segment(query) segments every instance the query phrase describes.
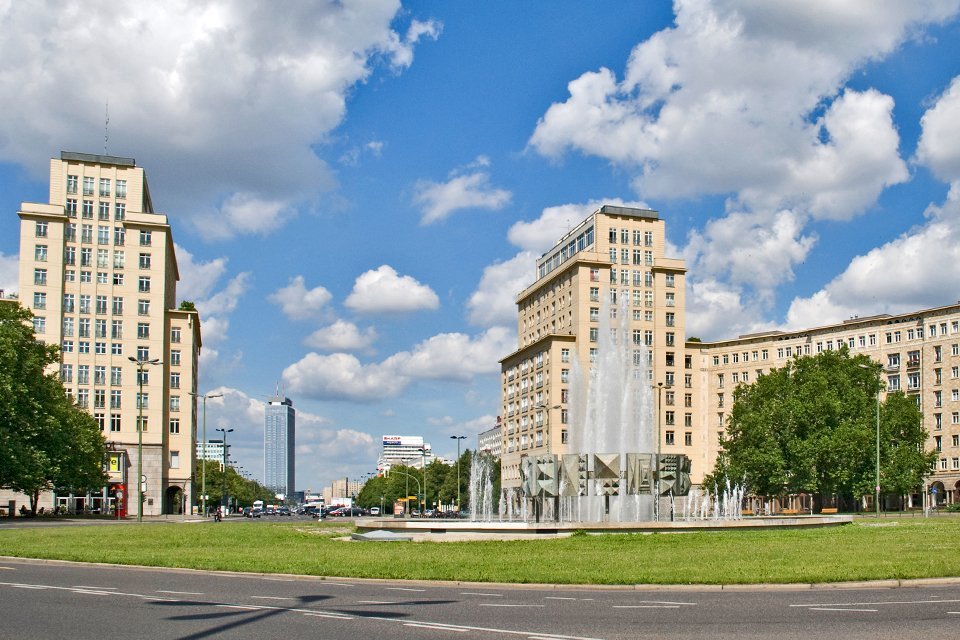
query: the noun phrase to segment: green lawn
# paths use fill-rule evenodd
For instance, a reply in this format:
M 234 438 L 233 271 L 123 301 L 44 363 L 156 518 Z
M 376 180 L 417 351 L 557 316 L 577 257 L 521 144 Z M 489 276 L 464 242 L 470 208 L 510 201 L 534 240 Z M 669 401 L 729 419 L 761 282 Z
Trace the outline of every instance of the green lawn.
M 474 542 L 348 542 L 340 540 L 349 530 L 327 524 L 246 522 L 43 527 L 0 530 L 0 555 L 95 562 L 234 571 L 379 578 L 574 584 L 706 584 L 822 582 L 960 576 L 960 519 L 939 517 L 873 521 L 865 519 L 843 527 L 800 530 L 735 530 L 677 534 L 577 536 L 562 539 Z

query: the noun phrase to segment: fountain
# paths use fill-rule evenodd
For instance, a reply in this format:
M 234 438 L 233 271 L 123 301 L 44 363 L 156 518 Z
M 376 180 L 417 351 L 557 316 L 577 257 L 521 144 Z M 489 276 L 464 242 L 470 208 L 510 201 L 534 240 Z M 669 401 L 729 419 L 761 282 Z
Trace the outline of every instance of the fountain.
M 358 521 L 358 530 L 384 529 L 399 532 L 519 534 L 572 532 L 578 530 L 597 532 L 624 532 L 779 526 L 831 526 L 851 522 L 851 516 L 816 518 L 742 518 L 743 487 L 713 487 L 712 493 L 703 488 L 690 489 L 690 460 L 683 454 L 658 455 L 654 399 L 647 348 L 633 341 L 626 301 L 620 307 L 606 303 L 602 305 L 593 366 L 586 370 L 572 362 L 569 399 L 570 453 L 521 457 L 521 487 L 501 491 L 495 504 L 491 479 L 495 459 L 486 454 L 473 454 L 469 490 L 471 521 L 385 520 Z M 653 505 L 667 501 L 666 515 Z

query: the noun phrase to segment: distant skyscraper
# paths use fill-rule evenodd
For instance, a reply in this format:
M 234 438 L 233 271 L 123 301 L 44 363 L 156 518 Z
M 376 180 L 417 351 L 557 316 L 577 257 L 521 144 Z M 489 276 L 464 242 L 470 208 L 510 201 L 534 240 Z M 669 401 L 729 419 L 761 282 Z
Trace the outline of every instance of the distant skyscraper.
M 285 397 L 278 391 L 277 395 L 269 400 L 265 408 L 264 447 L 264 485 L 277 493 L 292 497 L 295 491 L 295 412 L 290 399 Z

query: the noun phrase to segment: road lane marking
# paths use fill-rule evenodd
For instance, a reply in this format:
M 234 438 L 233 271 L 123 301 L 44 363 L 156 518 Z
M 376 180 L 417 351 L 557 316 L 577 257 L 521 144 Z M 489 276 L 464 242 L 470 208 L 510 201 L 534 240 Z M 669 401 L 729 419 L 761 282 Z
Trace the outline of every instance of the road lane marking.
M 253 599 L 261 599 L 280 600 L 285 601 L 294 600 L 295 598 L 288 597 L 272 596 L 257 596 L 255 595 L 250 597 Z
M 351 616 L 345 615 L 332 613 L 328 613 L 306 612 L 304 615 L 313 617 L 317 617 L 333 619 L 344 620 L 350 620 L 355 619 Z
M 162 593 L 176 595 L 204 595 L 204 592 L 188 592 L 184 591 L 162 590 L 157 590 L 156 593 Z
M 324 581 L 323 584 L 327 585 L 336 586 L 351 587 L 355 587 L 356 585 L 348 583 L 344 583 L 330 582 Z
M 407 591 L 412 592 L 423 592 L 427 590 L 425 589 L 409 588 L 393 587 L 386 587 L 385 590 Z
M 215 604 L 214 606 L 221 608 L 235 609 L 250 610 L 262 610 L 266 608 L 266 607 L 246 605 L 224 604 Z
M 612 608 L 635 609 L 678 609 L 681 607 L 678 605 L 660 605 L 653 604 L 649 605 L 613 605 Z
M 878 609 L 863 609 L 853 608 L 831 607 L 810 607 L 809 610 L 814 611 L 833 611 L 856 612 L 878 612 Z
M 542 608 L 546 606 L 542 604 L 532 604 L 496 603 L 483 603 L 478 606 L 485 607 L 506 607 L 521 608 L 525 607 L 532 608 Z
M 467 632 L 468 628 L 449 626 L 445 626 L 426 623 L 421 623 L 405 622 L 403 626 L 417 628 L 446 631 Z
M 94 590 L 103 591 L 115 590 L 118 588 L 114 587 L 91 586 L 87 585 L 77 585 L 72 588 L 83 589 L 90 589 Z
M 569 600 L 573 601 L 577 600 L 577 598 L 571 597 L 561 597 L 545 596 L 544 599 L 547 600 Z
M 358 600 L 356 604 L 373 604 L 377 605 L 398 604 L 394 601 L 390 601 L 368 600 Z
M 503 597 L 503 594 L 495 593 L 471 592 L 461 592 L 460 595 L 482 596 L 489 597 Z
M 4 566 L 0 566 L 0 570 L 8 570 L 15 571 L 18 570 L 14 567 Z
M 950 600 L 938 599 L 934 600 L 897 601 L 858 602 L 844 603 L 828 603 L 806 604 L 791 604 L 790 607 L 799 607 L 803 608 L 818 607 L 838 607 L 861 606 L 880 606 L 884 605 L 915 604 L 930 604 L 953 603 L 960 603 L 960 599 L 954 599 Z

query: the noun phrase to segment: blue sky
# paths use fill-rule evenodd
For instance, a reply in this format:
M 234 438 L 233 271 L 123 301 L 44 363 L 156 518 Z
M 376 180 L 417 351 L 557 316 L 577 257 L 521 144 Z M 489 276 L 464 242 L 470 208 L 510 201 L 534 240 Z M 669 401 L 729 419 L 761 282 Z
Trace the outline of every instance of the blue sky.
M 408 2 L 371 0 L 335 3 L 171 2 L 155 6 L 105 2 L 12 3 L 0 9 L 0 86 L 6 98 L 0 125 L 0 289 L 16 291 L 19 203 L 47 201 L 47 162 L 62 150 L 103 153 L 105 108 L 109 102 L 109 154 L 134 157 L 147 173 L 156 208 L 171 217 L 180 267 L 179 297 L 197 302 L 204 330 L 200 391 L 225 394 L 207 404 L 208 428 L 231 426 L 233 456 L 255 476 L 262 474 L 262 403 L 281 385 L 298 410 L 297 488 L 318 489 L 337 477 L 357 477 L 373 470 L 382 434 L 424 435 L 440 455 L 455 455 L 454 435 L 470 435 L 494 425 L 499 408 L 498 360 L 516 348 L 514 294 L 533 280 L 535 257 L 602 202 L 652 207 L 666 220 L 671 254 L 688 261 L 688 332 L 708 340 L 764 329 L 813 326 L 874 313 L 903 311 L 957 301 L 960 220 L 960 0 L 930 2 L 705 0 L 573 2 Z

